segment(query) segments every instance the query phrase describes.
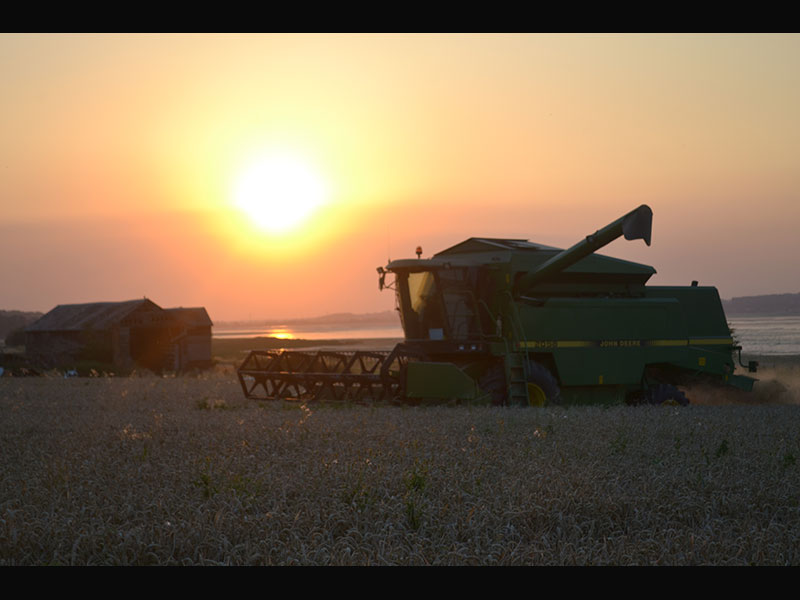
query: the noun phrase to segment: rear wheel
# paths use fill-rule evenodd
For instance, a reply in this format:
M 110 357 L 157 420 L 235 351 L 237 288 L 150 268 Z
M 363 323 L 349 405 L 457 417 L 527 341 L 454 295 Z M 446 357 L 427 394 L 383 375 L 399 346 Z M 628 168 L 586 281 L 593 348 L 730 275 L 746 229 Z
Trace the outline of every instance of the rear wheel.
M 548 368 L 540 363 L 529 361 L 527 371 L 527 387 L 528 405 L 533 406 L 542 406 L 552 404 L 559 404 L 561 399 L 560 394 L 560 389 L 557 381 Z

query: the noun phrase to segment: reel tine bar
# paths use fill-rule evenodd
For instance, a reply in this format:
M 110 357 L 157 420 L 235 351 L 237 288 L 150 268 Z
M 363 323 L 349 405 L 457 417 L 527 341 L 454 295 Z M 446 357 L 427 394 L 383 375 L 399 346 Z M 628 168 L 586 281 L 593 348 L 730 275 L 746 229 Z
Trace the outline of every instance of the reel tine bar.
M 394 398 L 400 391 L 399 370 L 404 363 L 390 352 L 368 351 L 335 352 L 331 351 L 297 351 L 275 350 L 263 351 L 255 350 L 250 352 L 237 373 L 243 392 L 247 398 L 261 400 L 292 399 L 314 401 L 344 401 L 363 402 Z M 389 359 L 396 367 L 394 372 L 383 364 Z

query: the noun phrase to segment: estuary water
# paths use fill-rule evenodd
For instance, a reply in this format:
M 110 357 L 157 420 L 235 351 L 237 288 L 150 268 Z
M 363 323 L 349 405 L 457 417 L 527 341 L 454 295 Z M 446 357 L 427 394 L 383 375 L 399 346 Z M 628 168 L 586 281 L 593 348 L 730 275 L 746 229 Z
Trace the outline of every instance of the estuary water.
M 744 317 L 730 318 L 729 322 L 735 339 L 743 346 L 743 353 L 750 355 L 800 355 L 800 316 L 791 316 L 773 317 Z M 213 333 L 215 338 L 252 338 L 262 336 L 286 339 L 305 339 L 312 340 L 335 339 L 358 339 L 403 338 L 403 332 L 399 324 L 395 327 L 377 326 L 331 326 L 327 327 L 313 326 L 298 327 L 282 326 L 242 329 L 215 329 Z
M 404 334 L 399 324 L 395 327 L 377 326 L 330 326 L 326 327 L 318 326 L 280 326 L 256 327 L 244 329 L 213 329 L 213 337 L 221 339 L 237 338 L 273 337 L 281 339 L 293 339 L 322 340 L 402 338 Z
M 743 348 L 743 354 L 766 355 L 800 355 L 800 316 L 772 316 L 770 317 L 745 317 L 729 318 L 730 327 L 732 328 L 734 337 Z

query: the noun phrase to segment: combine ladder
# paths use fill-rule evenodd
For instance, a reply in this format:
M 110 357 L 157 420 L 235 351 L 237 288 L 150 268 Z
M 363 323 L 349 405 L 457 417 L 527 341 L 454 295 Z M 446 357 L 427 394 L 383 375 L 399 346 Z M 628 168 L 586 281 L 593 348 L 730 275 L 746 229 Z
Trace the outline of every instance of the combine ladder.
M 528 397 L 526 367 L 526 355 L 520 352 L 508 352 L 506 359 L 506 366 L 508 386 L 508 403 L 515 406 L 522 405 L 528 405 L 529 401 Z

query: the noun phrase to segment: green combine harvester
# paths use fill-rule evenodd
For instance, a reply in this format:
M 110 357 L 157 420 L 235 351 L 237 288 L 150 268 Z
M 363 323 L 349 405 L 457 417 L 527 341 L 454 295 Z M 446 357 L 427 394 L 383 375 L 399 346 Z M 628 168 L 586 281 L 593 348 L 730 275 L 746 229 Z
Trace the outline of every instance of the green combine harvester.
M 703 286 L 646 286 L 655 268 L 594 253 L 622 235 L 628 240 L 642 239 L 650 246 L 652 211 L 645 204 L 565 250 L 516 239 L 471 238 L 424 260 L 418 247 L 416 259 L 395 260 L 378 269 L 380 289 L 393 289 L 406 339 L 389 352 L 344 352 L 252 351 L 237 372 L 246 397 L 257 399 L 342 400 L 385 400 L 413 403 L 429 400 L 453 400 L 500 405 L 604 404 L 689 404 L 682 387 L 702 382 L 751 390 L 755 379 L 734 373 L 736 352 L 741 366 L 755 373 L 758 363 L 741 364 L 741 347 L 734 343 L 716 288 Z

